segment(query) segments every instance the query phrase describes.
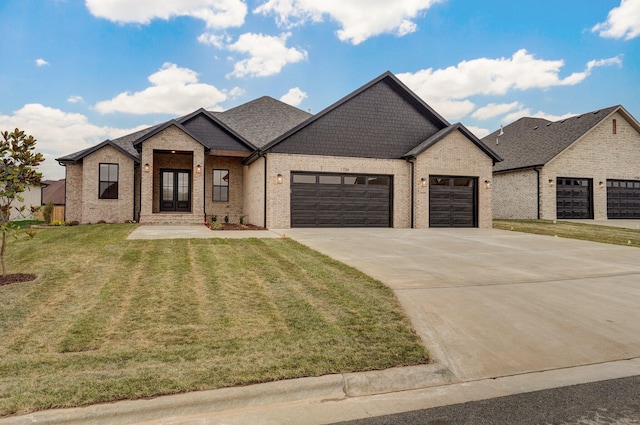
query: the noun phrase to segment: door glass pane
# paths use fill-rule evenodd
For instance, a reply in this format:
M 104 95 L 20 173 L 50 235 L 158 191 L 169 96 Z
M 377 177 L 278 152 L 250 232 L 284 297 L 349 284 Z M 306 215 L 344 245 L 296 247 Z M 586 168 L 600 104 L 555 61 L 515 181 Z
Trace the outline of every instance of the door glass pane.
M 363 185 L 367 182 L 365 177 L 353 176 L 345 176 L 344 179 L 344 184 L 350 184 Z
M 292 178 L 293 178 L 293 183 L 314 184 L 316 183 L 316 177 L 317 176 L 313 175 L 294 174 Z
M 178 201 L 189 201 L 189 173 L 178 173 Z
M 389 186 L 389 178 L 387 177 L 369 177 L 368 180 L 368 184 L 371 185 L 376 185 Z
M 448 186 L 449 184 L 449 179 L 447 178 L 441 178 L 434 177 L 430 178 L 430 185 L 435 186 L 440 186 L 440 185 L 444 186 Z
M 468 187 L 472 187 L 473 185 L 473 181 L 472 179 L 464 178 L 455 178 L 454 181 L 454 186 Z
M 337 175 L 320 175 L 319 178 L 319 183 L 322 184 L 341 184 L 341 176 Z
M 163 182 L 162 185 L 162 199 L 164 200 L 173 201 L 174 186 L 173 177 L 173 172 L 162 172 L 162 178 Z

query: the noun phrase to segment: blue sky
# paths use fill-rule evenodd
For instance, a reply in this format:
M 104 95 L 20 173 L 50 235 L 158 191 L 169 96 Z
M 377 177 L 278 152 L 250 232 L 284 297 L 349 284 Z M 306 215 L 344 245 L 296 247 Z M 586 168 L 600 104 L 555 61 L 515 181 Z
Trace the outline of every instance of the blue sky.
M 38 139 L 38 149 L 47 157 L 41 168 L 46 178 L 64 178 L 64 169 L 53 159 L 203 107 L 221 111 L 265 95 L 316 113 L 389 69 L 450 122 L 462 122 L 480 137 L 523 116 L 537 116 L 553 120 L 619 104 L 640 120 L 640 0 L 572 0 L 525 2 L 499 0 L 1 0 L 0 9 L 0 130 L 21 128 Z

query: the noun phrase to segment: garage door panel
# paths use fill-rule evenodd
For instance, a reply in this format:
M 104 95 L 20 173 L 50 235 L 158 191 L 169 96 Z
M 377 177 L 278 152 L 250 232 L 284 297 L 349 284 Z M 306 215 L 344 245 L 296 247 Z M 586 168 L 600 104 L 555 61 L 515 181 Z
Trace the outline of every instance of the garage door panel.
M 391 227 L 391 176 L 374 176 L 326 173 L 292 173 L 291 198 L 291 227 Z
M 477 178 L 456 177 L 444 176 L 438 176 L 429 178 L 429 227 L 473 227 L 477 226 Z
M 592 179 L 560 177 L 556 181 L 557 185 L 556 190 L 556 217 L 559 219 L 589 219 L 593 218 L 592 186 Z
M 640 217 L 640 181 L 624 180 L 607 180 L 607 216 L 611 219 L 634 219 Z

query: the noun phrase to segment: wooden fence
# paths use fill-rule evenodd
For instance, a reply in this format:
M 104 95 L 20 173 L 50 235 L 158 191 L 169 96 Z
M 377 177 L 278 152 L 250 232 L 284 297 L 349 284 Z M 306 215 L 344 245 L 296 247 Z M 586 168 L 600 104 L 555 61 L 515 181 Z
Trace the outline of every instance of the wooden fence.
M 53 209 L 51 221 L 64 221 L 65 213 L 65 207 L 63 206 L 56 205 Z M 44 207 L 43 205 L 34 215 L 34 220 L 44 221 L 43 211 Z

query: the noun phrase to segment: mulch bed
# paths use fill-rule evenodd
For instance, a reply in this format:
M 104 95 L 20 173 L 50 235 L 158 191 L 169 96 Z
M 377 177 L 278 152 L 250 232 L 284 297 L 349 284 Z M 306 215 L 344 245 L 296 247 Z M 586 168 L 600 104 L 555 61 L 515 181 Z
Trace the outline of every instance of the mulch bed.
M 0 276 L 0 286 L 8 285 L 15 283 L 26 282 L 34 280 L 37 278 L 37 274 L 31 274 L 18 273 L 14 274 L 9 274 L 5 276 Z
M 251 224 L 228 223 L 220 223 L 220 227 L 214 228 L 210 226 L 211 230 L 216 230 L 214 231 L 223 230 L 267 230 L 263 227 L 258 226 Z

